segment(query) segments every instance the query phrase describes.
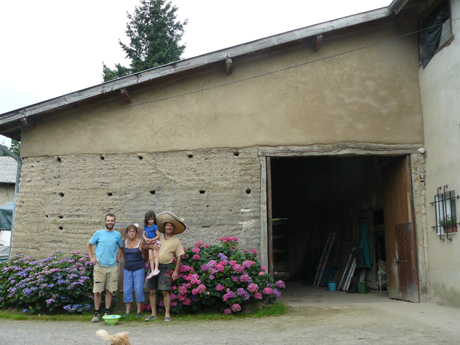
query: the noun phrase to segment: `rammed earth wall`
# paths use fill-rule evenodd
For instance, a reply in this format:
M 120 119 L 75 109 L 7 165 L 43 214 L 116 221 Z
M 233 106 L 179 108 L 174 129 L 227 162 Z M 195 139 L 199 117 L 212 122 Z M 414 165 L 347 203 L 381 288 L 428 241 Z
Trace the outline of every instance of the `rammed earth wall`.
M 152 209 L 157 213 L 169 209 L 184 218 L 188 228 L 180 237 L 184 246 L 189 246 L 198 240 L 208 243 L 217 243 L 220 236 L 239 236 L 241 248 L 260 249 L 260 166 L 256 148 L 240 149 L 217 149 L 161 153 L 125 154 L 86 154 L 24 158 L 21 175 L 12 252 L 22 251 L 36 258 L 43 257 L 59 249 L 64 252 L 77 251 L 84 252 L 86 243 L 95 230 L 103 228 L 104 215 L 109 211 L 116 215 L 118 228 L 133 222 L 142 223 L 145 212 Z

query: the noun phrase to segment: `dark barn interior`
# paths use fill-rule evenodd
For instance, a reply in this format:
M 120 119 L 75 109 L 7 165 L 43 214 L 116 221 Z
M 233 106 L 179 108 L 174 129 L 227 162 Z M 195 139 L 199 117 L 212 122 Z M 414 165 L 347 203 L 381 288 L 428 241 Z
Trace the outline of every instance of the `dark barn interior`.
M 323 156 L 319 157 L 281 158 L 271 158 L 272 224 L 272 241 L 273 269 L 274 275 L 291 280 L 302 280 L 308 285 L 327 286 L 329 281 L 336 281 L 337 285 L 346 274 L 350 276 L 349 291 L 356 290 L 358 281 L 365 280 L 368 287 L 382 291 L 386 289 L 385 263 L 386 259 L 383 205 L 382 176 L 381 167 L 397 157 L 367 156 Z M 363 242 L 368 243 L 368 252 L 367 265 L 357 264 L 355 271 L 346 273 L 349 258 L 353 250 L 356 256 Z M 325 266 L 320 280 L 318 268 L 323 259 Z M 369 229 L 367 239 L 362 240 L 366 222 Z

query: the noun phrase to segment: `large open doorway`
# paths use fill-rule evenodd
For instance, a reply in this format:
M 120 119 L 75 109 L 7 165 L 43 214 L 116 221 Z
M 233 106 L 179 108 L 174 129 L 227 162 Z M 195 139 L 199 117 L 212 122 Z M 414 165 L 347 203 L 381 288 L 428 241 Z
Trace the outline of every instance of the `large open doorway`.
M 277 157 L 269 159 L 268 195 L 269 199 L 269 234 L 268 238 L 269 266 L 274 275 L 291 280 L 302 280 L 308 285 L 327 286 L 328 281 L 335 281 L 339 289 L 350 291 L 358 288 L 359 282 L 365 282 L 367 287 L 379 291 L 387 291 L 388 297 L 419 302 L 417 277 L 416 254 L 412 207 L 412 189 L 409 156 L 316 156 L 292 158 Z

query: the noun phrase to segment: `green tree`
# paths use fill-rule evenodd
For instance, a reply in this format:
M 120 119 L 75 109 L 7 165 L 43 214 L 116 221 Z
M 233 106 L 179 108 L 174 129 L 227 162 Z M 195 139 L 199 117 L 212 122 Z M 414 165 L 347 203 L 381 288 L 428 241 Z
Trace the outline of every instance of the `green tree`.
M 180 60 L 182 54 L 185 49 L 185 45 L 180 45 L 180 41 L 184 33 L 184 27 L 188 21 L 178 22 L 176 13 L 178 8 L 165 0 L 141 0 L 139 6 L 136 6 L 133 15 L 127 13 L 128 20 L 126 34 L 130 40 L 130 44 L 125 44 L 119 40 L 119 44 L 126 54 L 126 57 L 131 60 L 130 67 L 125 67 L 119 64 L 115 64 L 115 69 L 111 69 L 103 63 L 103 80 L 108 81 L 162 65 L 175 61 Z
M 18 156 L 20 156 L 20 154 L 21 142 L 13 139 L 12 138 L 11 143 L 9 150 Z
M 13 139 L 11 141 L 10 147 L 7 149 L 12 152 L 18 156 L 20 156 L 20 148 L 21 144 L 20 142 Z M 0 151 L 0 156 L 7 156 L 7 154 L 2 151 Z

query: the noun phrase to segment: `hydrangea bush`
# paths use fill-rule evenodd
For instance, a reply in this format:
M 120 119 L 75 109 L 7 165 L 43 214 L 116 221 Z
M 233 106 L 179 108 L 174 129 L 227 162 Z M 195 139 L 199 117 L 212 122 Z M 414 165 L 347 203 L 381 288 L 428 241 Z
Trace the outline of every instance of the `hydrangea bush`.
M 257 250 L 243 251 L 238 250 L 238 237 L 219 237 L 220 245 L 209 245 L 197 240 L 193 248 L 185 248 L 185 254 L 182 259 L 182 263 L 179 269 L 179 278 L 172 283 L 171 300 L 171 311 L 178 313 L 190 313 L 207 308 L 217 310 L 226 314 L 238 313 L 243 310 L 243 304 L 252 301 L 265 301 L 272 302 L 281 296 L 279 289 L 285 288 L 284 282 L 280 280 L 275 283 L 264 267 L 257 260 Z M 165 306 L 160 295 L 159 306 Z
M 92 309 L 92 282 L 90 278 L 93 266 L 87 254 L 83 255 L 77 252 L 73 252 L 68 256 L 64 256 L 60 251 L 42 260 L 36 260 L 30 257 L 25 257 L 24 253 L 19 253 L 11 259 L 0 263 L 0 308 L 14 307 L 29 313 L 78 312 Z

